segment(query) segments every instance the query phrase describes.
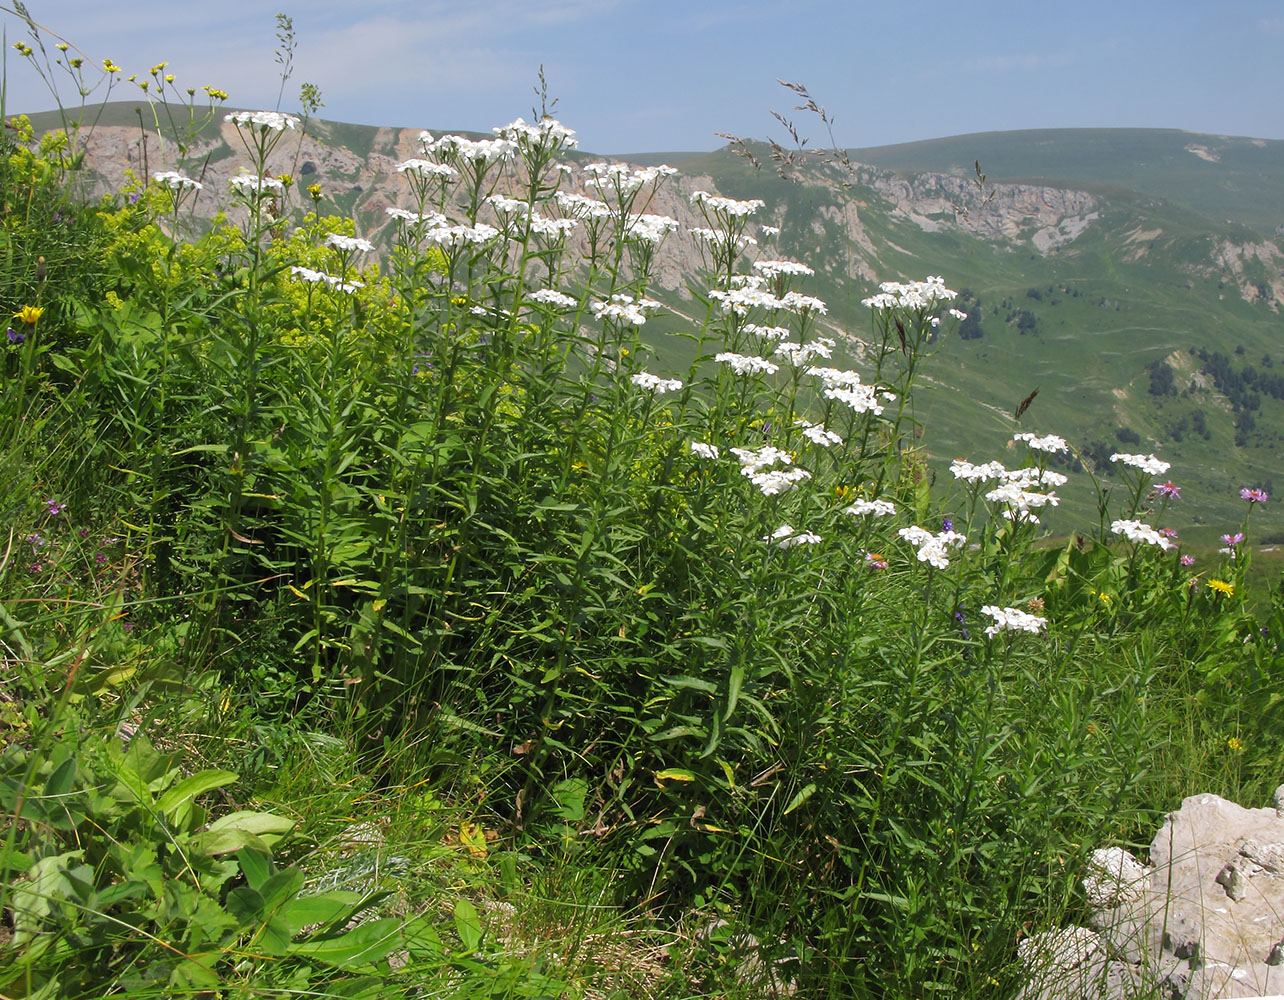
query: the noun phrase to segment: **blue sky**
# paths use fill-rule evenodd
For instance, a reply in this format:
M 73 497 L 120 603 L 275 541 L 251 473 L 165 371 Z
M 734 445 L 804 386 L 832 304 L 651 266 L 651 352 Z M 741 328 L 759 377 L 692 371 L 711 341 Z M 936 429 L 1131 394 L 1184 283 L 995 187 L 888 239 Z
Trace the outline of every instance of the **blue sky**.
M 274 14 L 279 8 L 294 17 L 298 49 L 281 110 L 295 110 L 301 82 L 319 84 L 326 106 L 321 116 L 342 121 L 445 130 L 485 130 L 531 112 L 539 66 L 543 64 L 560 120 L 578 131 L 583 149 L 601 153 L 714 149 L 722 143 L 715 132 L 784 139 L 769 110 L 795 117 L 816 145 L 825 138 L 819 124 L 791 110 L 795 101 L 775 80 L 801 81 L 835 117 L 835 136 L 842 146 L 877 145 L 979 131 L 1053 127 L 1160 127 L 1284 140 L 1284 1 L 1090 0 L 1074 3 L 817 0 L 364 0 L 314 0 L 291 11 L 289 1 L 194 3 L 190 0 L 29 0 L 31 16 L 97 62 L 111 57 L 130 74 L 167 59 L 181 86 L 220 86 L 238 107 L 273 108 L 280 84 Z M 52 99 L 26 62 L 9 48 L 6 66 L 8 113 L 52 107 Z M 8 44 L 27 38 L 25 22 L 0 12 Z M 112 96 L 138 97 L 127 85 Z

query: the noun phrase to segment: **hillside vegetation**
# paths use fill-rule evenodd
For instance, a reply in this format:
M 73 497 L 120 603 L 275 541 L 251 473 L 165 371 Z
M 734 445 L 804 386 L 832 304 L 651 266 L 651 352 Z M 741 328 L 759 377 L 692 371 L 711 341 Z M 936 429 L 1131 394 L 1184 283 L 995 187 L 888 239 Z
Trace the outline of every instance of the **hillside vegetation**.
M 1273 391 L 1266 360 L 1275 299 L 1217 285 L 1204 251 L 1239 231 L 1208 230 L 1189 210 L 1148 196 L 981 188 L 943 175 L 914 181 L 818 158 L 785 179 L 729 149 L 673 168 L 597 161 L 552 117 L 512 122 L 484 138 L 320 126 L 271 111 L 226 113 L 211 93 L 178 106 L 143 163 L 108 127 L 43 131 L 17 116 L 0 140 L 0 307 L 7 316 L 0 472 L 9 535 L 0 565 L 0 816 L 0 994 L 15 997 L 986 997 L 1015 995 L 1027 979 L 1017 941 L 1081 917 L 1087 856 L 1096 846 L 1136 846 L 1184 795 L 1204 791 L 1264 804 L 1279 782 L 1284 595 L 1254 568 L 1277 503 L 1264 479 Z M 1186 544 L 1183 516 L 1207 518 L 1207 544 Z M 1049 228 L 1068 237 L 1042 252 L 1029 242 Z

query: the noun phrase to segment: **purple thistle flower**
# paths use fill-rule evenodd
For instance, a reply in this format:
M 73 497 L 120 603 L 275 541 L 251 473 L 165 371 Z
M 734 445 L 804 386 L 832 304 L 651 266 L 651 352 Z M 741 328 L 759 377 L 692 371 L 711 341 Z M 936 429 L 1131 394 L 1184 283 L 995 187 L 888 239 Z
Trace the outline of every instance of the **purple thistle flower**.
M 1265 503 L 1268 499 L 1268 495 L 1266 491 L 1258 488 L 1246 488 L 1240 489 L 1240 498 L 1245 501 L 1251 504 Z

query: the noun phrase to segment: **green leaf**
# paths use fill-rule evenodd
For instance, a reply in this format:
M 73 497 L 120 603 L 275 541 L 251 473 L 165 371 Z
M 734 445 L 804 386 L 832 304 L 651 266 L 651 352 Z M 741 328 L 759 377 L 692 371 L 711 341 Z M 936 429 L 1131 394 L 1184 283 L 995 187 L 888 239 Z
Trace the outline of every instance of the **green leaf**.
M 326 894 L 296 898 L 285 903 L 277 912 L 277 917 L 293 937 L 305 927 L 320 924 L 323 930 L 339 923 L 347 923 L 363 898 L 360 893 L 345 891 L 335 891 Z
M 235 773 L 223 770 L 206 770 L 197 773 L 183 780 L 161 796 L 157 803 L 157 809 L 178 828 L 185 827 L 192 814 L 192 803 L 197 796 L 211 790 L 235 782 L 238 777 Z
M 784 811 L 785 816 L 789 814 L 806 802 L 817 791 L 817 785 L 813 782 L 807 785 L 796 794 L 790 801 Z
M 360 925 L 353 929 L 335 937 L 308 940 L 292 944 L 289 950 L 290 954 L 310 957 L 324 963 L 343 970 L 354 970 L 377 962 L 401 946 L 400 921 L 394 918 L 385 918 Z
M 454 909 L 454 923 L 465 952 L 470 953 L 476 951 L 482 940 L 483 932 L 478 914 L 474 906 L 468 900 L 460 898 L 456 903 Z

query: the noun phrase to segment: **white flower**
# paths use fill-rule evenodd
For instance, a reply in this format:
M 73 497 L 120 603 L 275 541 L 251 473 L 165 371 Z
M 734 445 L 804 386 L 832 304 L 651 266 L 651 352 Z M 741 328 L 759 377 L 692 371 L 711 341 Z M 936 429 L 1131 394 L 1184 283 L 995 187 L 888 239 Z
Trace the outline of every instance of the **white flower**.
M 576 148 L 578 144 L 574 131 L 550 117 L 545 117 L 537 124 L 529 125 L 520 117 L 508 125 L 493 128 L 492 132 L 505 139 L 522 144 L 528 144 L 534 146 L 561 146 L 567 148 Z
M 866 299 L 861 303 L 868 307 L 878 309 L 902 308 L 911 310 L 930 309 L 939 303 L 951 301 L 956 297 L 957 293 L 945 287 L 943 278 L 938 276 L 928 276 L 924 281 L 907 283 L 885 282 L 880 285 L 881 294 Z
M 802 544 L 817 544 L 823 541 L 821 537 L 809 531 L 798 532 L 788 524 L 783 524 L 769 536 L 764 536 L 762 541 L 774 541 L 778 549 L 785 549 Z
M 753 263 L 753 268 L 766 277 L 770 278 L 782 275 L 793 275 L 812 276 L 816 272 L 810 267 L 801 263 L 783 260 L 760 260 Z M 764 230 L 770 227 L 763 227 Z
M 498 194 L 488 195 L 485 201 L 499 214 L 507 214 L 526 215 L 529 211 L 529 205 L 523 201 Z
M 757 199 L 742 201 L 712 195 L 700 189 L 690 196 L 691 202 L 715 213 L 731 217 L 745 217 L 755 212 L 766 205 L 764 201 Z
M 396 207 L 386 207 L 384 213 L 390 217 L 414 226 L 425 226 L 433 228 L 440 228 L 449 226 L 447 217 L 439 213 L 433 212 L 421 214 Z
M 742 328 L 745 333 L 762 337 L 770 340 L 783 341 L 791 335 L 791 331 L 787 328 L 782 326 L 764 326 L 752 323 L 747 323 Z
M 1007 475 L 1007 469 L 1000 463 L 995 461 L 979 465 L 974 465 L 962 459 L 956 459 L 951 464 L 950 469 L 956 479 L 961 479 L 968 482 L 986 482 L 992 480 L 1004 480 Z
M 752 308 L 759 307 L 769 309 L 779 309 L 782 302 L 770 293 L 754 287 L 742 287 L 729 290 L 714 289 L 709 292 L 710 298 L 720 303 L 723 314 L 733 313 L 744 317 Z
M 779 370 L 779 366 L 763 358 L 755 356 L 746 356 L 731 352 L 723 352 L 716 355 L 715 361 L 728 364 L 737 375 L 749 375 L 759 373 L 773 374 Z
M 249 125 L 259 126 L 266 130 L 281 132 L 287 128 L 293 130 L 297 128 L 300 123 L 299 118 L 275 111 L 243 111 L 230 113 L 225 116 L 225 121 L 231 122 L 238 127 Z
M 732 448 L 731 453 L 740 461 L 742 475 L 750 476 L 778 464 L 790 464 L 793 460 L 793 455 L 771 445 L 767 445 L 757 450 L 738 448 Z
M 279 178 L 271 177 L 261 177 L 251 174 L 240 174 L 229 179 L 229 185 L 239 194 L 246 197 L 258 196 L 263 197 L 284 193 L 284 184 Z
M 664 379 L 647 372 L 639 372 L 630 376 L 630 382 L 642 389 L 650 391 L 656 395 L 661 395 L 668 392 L 680 390 L 683 386 L 682 381 L 675 379 Z
M 917 548 L 917 559 L 921 562 L 926 562 L 938 569 L 949 568 L 949 546 L 959 547 L 966 542 L 965 536 L 952 530 L 934 534 L 918 526 L 911 526 L 899 529 L 898 535 Z
M 1025 441 L 1030 449 L 1037 451 L 1052 453 L 1064 452 L 1068 450 L 1068 445 L 1064 438 L 1054 435 L 1038 436 L 1032 433 L 1024 432 L 1013 435 L 1013 441 Z
M 577 300 L 556 290 L 545 288 L 532 292 L 528 297 L 532 300 L 542 304 L 565 309 L 573 308 L 577 304 Z
M 794 291 L 789 291 L 780 299 L 781 307 L 791 312 L 798 313 L 814 312 L 823 315 L 827 314 L 827 305 L 821 300 L 813 296 L 803 295 Z
M 607 218 L 611 215 L 609 206 L 599 200 L 586 197 L 582 195 L 559 192 L 554 196 L 559 208 L 568 215 L 578 219 L 594 220 Z
M 749 480 L 766 496 L 773 496 L 796 489 L 799 482 L 811 478 L 811 473 L 804 469 L 795 467 L 786 469 L 776 469 L 749 474 Z
M 837 385 L 825 387 L 822 394 L 827 398 L 834 399 L 845 404 L 856 413 L 872 413 L 876 416 L 881 415 L 884 409 L 879 399 L 879 395 L 873 386 L 859 384 L 849 388 L 845 388 Z M 890 394 L 882 393 L 884 399 L 891 398 Z
M 804 420 L 799 420 L 795 422 L 803 427 L 803 435 L 815 444 L 822 447 L 828 447 L 834 444 L 841 444 L 843 439 L 836 433 L 828 430 L 822 425 L 812 424 Z
M 1155 545 L 1163 550 L 1167 550 L 1171 544 L 1170 540 L 1152 527 L 1138 520 L 1126 519 L 1112 521 L 1111 528 L 1112 533 L 1124 535 L 1131 542 Z
M 609 318 L 622 320 L 633 325 L 640 326 L 646 322 L 646 313 L 660 308 L 661 304 L 653 300 L 642 298 L 636 301 L 628 294 L 614 294 L 609 302 L 599 300 L 593 303 L 592 310 L 596 319 Z
M 967 314 L 955 308 L 951 308 L 947 311 L 949 315 L 956 320 L 960 322 L 967 319 Z
M 331 233 L 327 235 L 324 245 L 343 252 L 372 252 L 374 248 L 370 242 L 364 239 Z
M 890 501 L 878 499 L 866 500 L 856 500 L 851 506 L 846 508 L 844 512 L 856 516 L 868 516 L 881 517 L 893 515 L 895 511 L 895 505 Z
M 832 338 L 821 337 L 806 344 L 798 342 L 783 342 L 777 346 L 774 353 L 787 358 L 793 365 L 798 366 L 806 364 L 815 357 L 830 358 L 836 343 Z
M 484 223 L 471 227 L 464 225 L 442 226 L 434 227 L 425 231 L 424 238 L 430 242 L 452 249 L 457 249 L 466 245 L 481 245 L 499 236 L 499 230 Z
M 987 635 L 993 637 L 1003 631 L 1023 631 L 1036 634 L 1045 629 L 1048 623 L 1046 618 L 1036 616 L 1016 608 L 1003 608 L 987 605 L 980 609 L 982 613 L 994 619 L 994 623 L 985 629 Z
M 403 173 L 410 173 L 425 178 L 435 177 L 449 179 L 458 176 L 458 171 L 449 165 L 417 158 L 412 158 L 396 164 L 396 171 Z
M 678 220 L 669 217 L 651 214 L 631 215 L 624 234 L 627 239 L 633 239 L 658 244 L 670 233 L 676 231 L 679 227 Z
M 538 236 L 549 236 L 555 238 L 566 238 L 579 224 L 579 220 L 574 218 L 562 218 L 552 219 L 533 213 L 530 217 L 529 222 L 531 232 Z
M 430 151 L 439 156 L 468 160 L 481 164 L 488 164 L 513 158 L 517 152 L 517 144 L 507 139 L 480 140 L 474 141 L 457 135 L 445 135 L 432 142 L 425 144 L 425 151 Z
M 779 227 L 764 224 L 759 227 L 764 236 L 778 236 L 781 231 Z
M 355 280 L 347 280 L 302 266 L 293 266 L 290 270 L 292 275 L 308 283 L 322 283 L 339 291 L 351 293 L 364 286 L 362 282 Z
M 714 445 L 702 442 L 690 442 L 690 451 L 697 456 L 703 458 L 715 460 L 719 458 L 720 454 L 718 447 Z
M 176 191 L 185 190 L 203 190 L 203 185 L 199 182 L 175 171 L 164 171 L 153 174 L 153 180 L 157 183 Z
M 1110 456 L 1110 462 L 1115 463 L 1119 462 L 1139 469 L 1149 475 L 1160 475 L 1166 473 L 1170 468 L 1172 464 L 1160 460 L 1152 454 L 1148 455 L 1116 453 Z

